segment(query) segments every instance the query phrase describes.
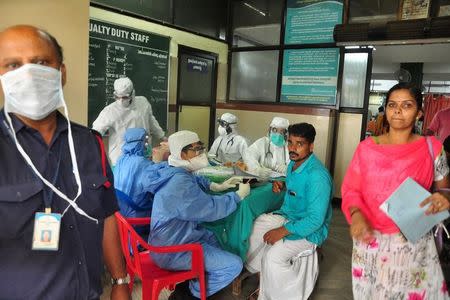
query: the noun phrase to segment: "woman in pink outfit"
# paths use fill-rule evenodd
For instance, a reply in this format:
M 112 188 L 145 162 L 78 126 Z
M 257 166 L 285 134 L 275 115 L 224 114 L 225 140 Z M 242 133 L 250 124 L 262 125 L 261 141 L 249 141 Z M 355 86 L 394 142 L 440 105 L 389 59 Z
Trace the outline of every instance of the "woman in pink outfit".
M 428 190 L 446 188 L 450 186 L 449 171 L 442 145 L 434 136 L 427 138 L 414 134 L 413 130 L 416 119 L 421 117 L 422 96 L 421 91 L 408 84 L 397 84 L 391 88 L 387 94 L 385 112 L 389 127 L 388 132 L 378 137 L 369 137 L 358 145 L 348 169 L 342 187 L 342 210 L 350 226 L 350 233 L 353 239 L 352 270 L 354 299 L 449 299 L 432 233 L 429 233 L 414 244 L 407 241 L 395 224 L 379 207 L 408 176 Z M 443 192 L 434 194 L 422 202 L 422 206 L 431 203 L 426 213 L 436 213 L 450 208 L 449 195 Z

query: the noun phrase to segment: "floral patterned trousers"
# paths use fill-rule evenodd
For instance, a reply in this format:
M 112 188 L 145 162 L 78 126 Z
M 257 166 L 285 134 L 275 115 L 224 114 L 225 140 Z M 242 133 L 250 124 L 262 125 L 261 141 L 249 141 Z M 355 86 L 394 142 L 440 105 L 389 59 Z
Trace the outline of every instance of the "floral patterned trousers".
M 428 299 L 433 300 L 450 299 L 447 290 L 433 237 L 431 232 L 414 244 L 407 241 L 401 233 L 389 234 L 382 234 L 375 231 L 373 241 L 368 244 L 360 241 L 353 240 L 352 267 L 353 298 L 362 300 L 373 299 L 389 299 L 419 300 Z

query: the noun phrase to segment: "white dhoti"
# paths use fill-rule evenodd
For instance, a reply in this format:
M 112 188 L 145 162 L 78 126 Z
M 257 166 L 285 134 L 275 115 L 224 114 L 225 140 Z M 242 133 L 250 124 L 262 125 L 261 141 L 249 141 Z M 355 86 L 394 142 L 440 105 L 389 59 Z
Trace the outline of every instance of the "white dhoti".
M 268 245 L 263 242 L 263 235 L 268 231 L 281 226 L 288 221 L 282 215 L 264 214 L 256 219 L 250 239 L 250 244 L 247 256 L 246 268 L 252 272 L 261 272 L 260 277 L 260 285 L 259 300 L 294 300 L 307 299 L 312 292 L 318 275 L 318 260 L 316 250 L 316 245 L 304 239 L 298 240 L 281 240 L 273 245 Z

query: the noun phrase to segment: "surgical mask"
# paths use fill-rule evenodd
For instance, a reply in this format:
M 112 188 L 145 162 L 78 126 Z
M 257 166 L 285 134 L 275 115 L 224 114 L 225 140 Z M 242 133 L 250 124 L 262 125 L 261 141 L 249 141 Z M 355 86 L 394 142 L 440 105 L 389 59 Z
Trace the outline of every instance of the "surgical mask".
M 131 103 L 131 99 L 126 99 L 128 100 L 118 100 L 122 107 L 126 108 L 130 106 Z
M 114 97 L 117 102 L 124 108 L 126 108 L 130 106 L 135 96 L 135 92 L 134 89 L 131 93 L 131 94 L 123 96 L 118 96 L 116 92 L 114 92 Z
M 225 136 L 227 135 L 227 131 L 225 127 L 219 126 L 218 128 L 218 132 L 220 136 Z
M 0 77 L 5 98 L 5 108 L 10 112 L 19 114 L 33 120 L 39 120 L 43 119 L 58 108 L 63 106 L 62 100 L 61 72 L 51 67 L 34 64 L 26 64 L 15 70 L 6 73 Z
M 204 153 L 201 154 L 189 160 L 189 164 L 187 165 L 187 169 L 193 172 L 206 167 L 209 165 L 208 159 L 206 154 Z
M 27 64 L 16 70 L 8 72 L 0 77 L 5 95 L 5 103 L 4 112 L 8 127 L 8 130 L 15 144 L 18 151 L 32 170 L 42 181 L 49 188 L 62 199 L 69 203 L 61 215 L 64 215 L 71 206 L 76 212 L 98 223 L 98 220 L 90 216 L 77 205 L 76 201 L 82 192 L 81 180 L 77 162 L 71 126 L 68 115 L 68 110 L 63 96 L 61 79 L 59 71 L 48 67 L 33 64 L 29 65 Z M 73 176 L 78 187 L 76 196 L 72 199 L 63 193 L 47 180 L 42 175 L 37 169 L 29 156 L 25 151 L 19 142 L 13 129 L 12 121 L 9 113 L 13 112 L 21 115 L 24 108 L 35 107 L 36 103 L 42 103 L 45 109 L 41 111 L 40 115 L 46 116 L 55 110 L 58 105 L 63 107 L 68 126 L 68 142 L 71 159 Z M 31 91 L 25 91 L 23 87 L 28 87 L 32 89 Z M 22 105 L 22 99 L 18 97 L 24 97 L 24 104 Z M 41 97 L 44 97 L 46 101 L 41 101 Z M 52 101 L 48 101 L 47 97 L 50 97 Z M 37 113 L 32 115 L 37 118 Z M 39 116 L 36 120 L 43 119 Z M 36 107 L 33 111 L 39 111 Z M 43 111 L 49 111 L 44 115 Z M 19 99 L 21 102 L 14 102 Z M 44 105 L 49 103 L 54 105 Z M 24 114 L 24 116 L 29 117 L 28 115 Z M 42 87 L 38 86 L 42 83 Z M 42 94 L 38 94 L 41 90 Z M 50 110 L 52 106 L 55 108 Z M 20 80 L 24 81 L 22 84 Z
M 270 133 L 270 140 L 275 146 L 280 147 L 284 146 L 285 144 L 285 140 L 283 135 L 279 133 Z

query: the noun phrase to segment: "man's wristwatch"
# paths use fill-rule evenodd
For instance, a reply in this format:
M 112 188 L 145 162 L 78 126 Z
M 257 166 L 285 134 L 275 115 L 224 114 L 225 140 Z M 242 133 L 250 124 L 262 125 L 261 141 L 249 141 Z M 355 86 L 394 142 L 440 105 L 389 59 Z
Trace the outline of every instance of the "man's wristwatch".
M 114 285 L 118 285 L 129 284 L 130 282 L 130 277 L 128 273 L 126 277 L 125 277 L 114 279 L 116 278 L 111 278 L 111 283 L 114 287 Z

